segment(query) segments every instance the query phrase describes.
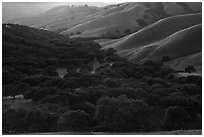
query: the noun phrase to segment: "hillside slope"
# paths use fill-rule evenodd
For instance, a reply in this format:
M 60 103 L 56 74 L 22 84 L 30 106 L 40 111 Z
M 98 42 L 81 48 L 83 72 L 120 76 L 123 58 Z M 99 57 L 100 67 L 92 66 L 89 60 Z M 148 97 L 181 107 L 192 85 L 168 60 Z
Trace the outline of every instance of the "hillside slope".
M 157 48 L 146 58 L 154 60 L 159 60 L 164 56 L 169 56 L 171 60 L 172 59 L 180 57 L 189 55 L 202 51 L 202 26 L 203 25 L 199 24 L 180 31 L 172 35 L 160 42 L 159 41 Z
M 141 18 L 143 16 L 145 9 L 145 8 L 139 5 L 131 4 L 129 7 L 117 12 L 113 13 L 107 15 L 84 23 L 72 28 L 61 33 L 65 35 L 68 34 L 72 33 L 70 32 L 74 32 L 78 31 L 82 32 L 82 37 L 86 36 L 98 36 L 102 35 L 105 32 L 111 31 L 112 33 L 117 31 L 121 31 L 118 33 L 123 33 L 126 29 L 130 29 L 130 30 L 134 31 L 138 30 L 140 26 L 139 25 L 136 21 L 137 18 Z M 126 21 L 124 21 L 124 16 L 125 18 Z
M 130 33 L 139 30 L 144 27 L 164 17 L 192 13 L 196 12 L 190 8 L 184 3 L 185 4 L 177 3 L 172 4 L 170 3 L 149 3 L 149 5 L 144 3 L 124 3 L 111 7 L 111 12 L 107 12 L 107 13 L 111 13 L 102 16 L 93 20 L 80 24 L 61 33 L 65 35 L 73 33 L 78 31 L 82 33 L 76 37 L 89 37 L 105 35 L 126 35 L 124 30 L 130 30 Z M 180 9 L 175 13 L 170 13 L 168 12 L 170 8 L 174 10 Z
M 199 52 L 188 56 L 177 58 L 173 60 L 167 62 L 164 64 L 168 65 L 177 70 L 183 70 L 185 69 L 187 65 L 192 65 L 197 69 L 195 70 L 199 73 L 202 73 L 202 52 Z
M 58 29 L 63 29 L 65 25 L 73 22 L 79 19 L 82 19 L 88 15 L 92 13 L 95 13 L 95 7 L 91 7 L 81 6 L 76 7 L 64 6 L 59 6 L 46 11 L 45 13 L 34 16 L 21 18 L 10 20 L 6 21 L 9 22 L 14 23 L 21 24 L 29 26 L 33 26 L 37 28 L 42 28 L 54 31 Z
M 150 60 L 161 61 L 163 57 L 168 57 L 170 61 L 167 64 L 176 69 L 182 70 L 189 65 L 194 65 L 201 72 L 202 61 L 201 63 L 202 57 L 202 34 L 201 15 L 199 12 L 198 14 L 182 15 L 176 16 L 163 19 L 137 32 L 123 38 L 104 42 L 100 42 L 104 49 L 113 48 L 117 51 L 120 56 L 126 57 L 131 60 L 135 62 L 142 62 L 146 60 Z
M 65 35 L 72 35 L 78 37 L 88 37 L 105 35 L 105 36 L 110 38 L 111 36 L 118 37 L 124 36 L 134 32 L 162 18 L 170 16 L 200 12 L 202 11 L 200 7 L 201 3 L 157 3 L 151 2 L 145 3 L 133 2 L 131 3 L 122 3 L 103 7 L 81 6 L 59 6 L 51 9 L 41 14 L 34 16 L 13 18 L 5 21 L 9 23 L 14 23 L 41 28 L 52 31 L 60 32 Z M 82 34 L 76 34 L 76 32 L 80 32 Z
M 105 48 L 113 48 L 117 50 L 118 51 L 120 51 L 133 48 L 138 48 L 154 42 L 156 42 L 165 38 L 174 33 L 178 31 L 189 27 L 194 25 L 199 24 L 202 22 L 201 14 L 199 12 L 198 14 L 182 15 L 166 18 L 159 21 L 131 35 Z
M 128 56 L 129 59 L 136 62 L 140 62 L 146 60 L 151 60 L 160 61 L 163 59 L 161 58 L 167 56 L 170 60 L 182 57 L 189 56 L 196 53 L 202 52 L 202 28 L 201 24 L 185 29 L 175 33 L 168 37 L 162 40 L 152 44 L 139 48 L 127 50 L 128 54 L 124 54 L 124 52 L 121 52 L 120 54 Z M 186 66 L 189 65 L 188 63 L 184 65 Z M 199 64 L 200 66 L 203 64 Z

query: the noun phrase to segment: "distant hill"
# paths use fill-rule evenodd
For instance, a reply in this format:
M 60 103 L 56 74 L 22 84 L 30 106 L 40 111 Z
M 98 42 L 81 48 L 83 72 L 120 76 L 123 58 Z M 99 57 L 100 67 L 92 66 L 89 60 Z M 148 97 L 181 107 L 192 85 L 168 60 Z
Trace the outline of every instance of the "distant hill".
M 48 3 L 44 2 L 12 2 L 2 2 L 2 17 L 3 21 L 11 20 L 18 20 L 22 17 L 27 17 L 36 15 L 41 14 L 44 12 L 45 12 L 51 8 L 55 7 L 60 5 L 60 3 L 56 3 L 58 4 L 51 2 Z
M 19 18 L 15 18 L 7 21 L 7 22 L 20 24 L 24 25 L 31 26 L 38 28 L 42 28 L 51 30 L 57 30 L 59 28 L 61 29 L 65 26 L 62 26 L 68 24 L 68 19 L 70 22 L 71 23 L 79 18 L 83 18 L 83 17 L 95 12 L 94 9 L 96 8 L 92 7 L 80 6 L 75 7 L 67 6 L 59 6 L 54 8 L 53 8 L 39 15 L 35 16 Z M 57 28 L 55 29 L 55 23 L 57 26 Z
M 83 36 L 99 36 L 104 34 L 107 35 L 106 33 L 109 33 L 111 34 L 110 35 L 116 35 L 111 33 L 119 33 L 124 33 L 126 29 L 129 29 L 131 34 L 131 31 L 135 31 L 139 29 L 140 29 L 140 27 L 138 23 L 136 21 L 137 18 L 141 18 L 143 16 L 145 8 L 142 6 L 134 4 L 123 4 L 121 5 L 112 9 L 118 10 L 119 7 L 121 9 L 118 11 L 112 12 L 109 14 L 89 21 L 82 24 L 80 24 L 61 33 L 64 34 L 70 34 L 71 32 L 75 32 L 79 31 L 83 33 L 79 36 L 85 37 Z M 125 20 L 124 22 L 124 18 L 125 16 Z
M 18 20 L 22 17 L 28 17 L 32 16 L 32 17 L 43 13 L 44 12 L 48 11 L 50 9 L 59 6 L 77 5 L 75 6 L 84 5 L 95 6 L 100 7 L 105 6 L 112 3 L 94 2 L 3 2 L 2 5 L 2 18 L 4 21 L 12 19 L 12 18 Z
M 6 21 L 6 22 L 13 23 L 21 24 L 58 32 L 65 35 L 71 35 L 77 37 L 104 37 L 108 38 L 115 37 L 121 37 L 129 34 L 141 29 L 148 25 L 149 25 L 162 18 L 170 16 L 200 12 L 201 10 L 200 3 L 148 3 L 141 3 L 136 2 L 132 3 L 123 3 L 101 7 L 83 6 L 59 6 L 51 9 L 41 14 L 35 16 L 14 18 Z

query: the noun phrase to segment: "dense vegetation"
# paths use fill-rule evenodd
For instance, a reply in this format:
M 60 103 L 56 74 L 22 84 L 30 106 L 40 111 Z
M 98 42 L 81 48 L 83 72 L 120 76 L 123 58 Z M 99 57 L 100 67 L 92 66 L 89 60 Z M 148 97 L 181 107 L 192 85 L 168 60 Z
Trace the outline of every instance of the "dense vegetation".
M 147 61 L 141 64 L 136 64 L 118 56 L 113 49 L 105 50 L 100 50 L 100 45 L 92 41 L 83 39 L 72 39 L 50 32 L 13 24 L 3 24 L 3 61 L 2 65 L 3 87 L 3 96 L 13 96 L 22 94 L 26 100 L 32 100 L 33 106 L 28 109 L 23 107 L 11 108 L 4 104 L 7 100 L 3 100 L 3 128 L 3 134 L 14 133 L 43 132 L 65 131 L 86 132 L 94 131 L 107 132 L 141 132 L 165 130 L 188 129 L 200 129 L 202 125 L 202 80 L 200 76 L 177 77 L 176 72 L 168 67 L 164 66 L 162 62 Z M 66 67 L 68 72 L 62 79 L 55 70 L 60 67 Z M 95 70 L 93 65 L 96 61 L 99 65 Z

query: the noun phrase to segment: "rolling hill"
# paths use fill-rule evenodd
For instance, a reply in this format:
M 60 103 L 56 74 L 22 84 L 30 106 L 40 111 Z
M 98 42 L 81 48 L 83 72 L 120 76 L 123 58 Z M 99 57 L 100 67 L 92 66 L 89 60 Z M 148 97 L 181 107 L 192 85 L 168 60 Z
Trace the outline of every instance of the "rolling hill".
M 202 30 L 202 22 L 201 3 L 196 4 L 192 3 L 149 3 L 123 3 L 101 7 L 95 7 L 86 5 L 82 6 L 58 6 L 38 15 L 27 17 L 14 18 L 9 21 L 19 24 L 6 23 L 2 23 L 2 134 L 137 134 L 201 134 L 202 124 Z
M 92 20 L 76 26 L 61 33 L 64 34 L 71 34 L 69 33 L 79 31 L 83 33 L 81 35 L 82 37 L 87 36 L 99 36 L 103 34 L 104 32 L 108 32 L 115 33 L 117 30 L 123 33 L 126 29 L 130 29 L 130 30 L 135 31 L 139 29 L 139 24 L 137 24 L 136 19 L 142 17 L 145 9 L 144 8 L 144 7 L 137 5 L 134 4 L 130 5 L 120 5 L 124 7 L 126 6 L 130 6 L 129 7 L 119 11 L 119 12 L 112 13 L 102 17 Z M 126 17 L 126 21 L 124 21 L 124 17 Z M 133 14 L 134 13 L 136 14 Z M 128 28 L 127 27 L 128 25 Z M 119 29 L 120 28 L 122 29 Z
M 184 70 L 187 64 L 188 65 L 193 65 L 196 69 L 198 73 L 202 73 L 202 52 L 199 52 L 191 55 L 178 58 L 175 59 L 167 62 L 165 64 L 170 66 L 178 70 Z
M 66 35 L 71 35 L 77 37 L 101 37 L 101 35 L 105 35 L 107 37 L 111 36 L 120 37 L 127 35 L 143 28 L 162 18 L 176 15 L 193 13 L 201 11 L 200 3 L 150 3 L 152 2 L 144 3 L 135 2 L 133 3 L 123 3 L 101 7 L 86 6 L 59 6 L 51 9 L 41 14 L 33 16 L 27 17 L 22 17 L 14 18 L 4 21 L 10 23 L 14 23 L 41 28 L 48 30 L 53 31 Z M 177 11 L 175 12 L 169 12 L 171 11 Z M 75 34 L 79 31 L 80 33 Z
M 176 58 L 185 56 L 193 54 L 201 51 L 202 49 L 202 33 L 201 24 L 199 24 L 186 29 L 180 31 L 173 34 L 166 38 L 162 40 L 157 42 L 150 45 L 145 46 L 137 50 L 129 56 L 129 59 L 136 61 L 140 61 L 148 59 L 160 61 L 163 58 L 161 57 L 167 56 L 171 59 L 175 59 Z
M 144 3 L 122 3 L 122 4 L 111 7 L 107 13 L 111 13 L 102 16 L 99 18 L 94 19 L 66 30 L 61 33 L 65 35 L 78 31 L 82 33 L 77 37 L 89 37 L 105 35 L 128 35 L 124 33 L 126 30 L 130 30 L 130 33 L 135 32 L 148 25 L 164 17 L 165 17 L 182 14 L 193 13 L 195 12 L 193 10 L 189 11 L 185 10 L 182 8 L 176 13 L 168 13 L 169 9 L 167 6 L 173 9 L 177 8 L 180 6 L 176 7 L 174 6 L 178 3 L 175 3 L 175 5 L 171 5 L 167 3 L 158 4 L 152 3 L 148 6 Z
M 184 58 L 192 55 L 201 52 L 201 30 L 202 16 L 201 12 L 202 8 L 202 4 L 198 2 L 164 2 L 160 3 L 150 2 L 146 3 L 140 2 L 130 2 L 128 3 L 122 3 L 101 7 L 87 6 L 89 5 L 79 6 L 58 6 L 50 9 L 43 13 L 34 16 L 13 18 L 6 21 L 7 22 L 16 23 L 52 31 L 72 37 L 92 37 L 96 39 L 95 41 L 99 43 L 104 48 L 102 49 L 114 48 L 121 57 L 128 57 L 131 61 L 140 62 L 148 59 L 155 60 L 160 60 L 164 56 L 170 57 L 170 60 L 175 60 L 179 58 Z
M 120 56 L 127 57 L 131 60 L 135 62 L 141 62 L 145 60 L 152 60 L 161 61 L 163 56 L 168 56 L 169 60 L 173 60 L 166 63 L 173 67 L 177 69 L 185 68 L 188 64 L 194 65 L 195 59 L 193 55 L 202 52 L 202 35 L 201 14 L 200 13 L 196 14 L 182 15 L 166 18 L 161 20 L 137 32 L 123 38 L 112 41 L 108 41 L 101 43 L 104 49 L 113 48 L 117 51 Z M 203 64 L 199 60 L 196 65 L 199 68 Z M 177 64 L 179 60 L 183 60 L 183 63 Z M 202 56 L 196 56 L 196 60 L 197 59 Z
M 198 14 L 182 15 L 170 17 L 160 20 L 157 22 L 149 26 L 144 28 L 137 32 L 113 44 L 105 48 L 113 48 L 119 51 L 128 49 L 141 47 L 151 43 L 156 42 L 165 38 L 174 33 L 178 31 L 189 27 L 200 23 L 202 22 L 201 14 L 199 12 Z

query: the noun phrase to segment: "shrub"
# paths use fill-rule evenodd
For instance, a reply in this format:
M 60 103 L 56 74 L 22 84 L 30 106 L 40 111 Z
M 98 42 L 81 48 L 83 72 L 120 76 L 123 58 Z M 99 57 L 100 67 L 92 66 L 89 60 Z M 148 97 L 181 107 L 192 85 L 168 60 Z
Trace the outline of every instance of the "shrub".
M 82 33 L 79 31 L 76 32 L 77 36 L 78 35 Z
M 116 79 L 112 79 L 108 78 L 104 80 L 105 85 L 112 88 L 115 88 L 120 86 L 120 82 Z
M 141 100 L 137 100 L 129 99 L 128 100 L 126 96 L 120 96 L 117 98 L 107 98 L 109 97 L 102 98 L 97 102 L 96 111 L 96 116 L 99 121 L 99 125 L 104 126 L 102 125 L 107 125 L 108 129 L 113 132 L 128 132 L 147 131 L 156 130 L 158 129 L 160 125 L 157 118 L 155 117 L 156 111 Z
M 52 66 L 48 66 L 48 68 L 47 66 L 43 73 L 44 75 L 53 76 L 58 76 L 58 73 L 56 71 L 56 67 Z
M 58 117 L 54 114 L 50 114 L 42 111 L 36 110 L 31 110 L 29 111 L 21 109 L 14 110 L 10 109 L 3 111 L 3 119 L 2 123 L 3 127 L 2 132 L 6 134 L 20 133 L 37 132 L 56 132 L 56 124 Z
M 123 31 L 125 32 L 123 33 L 127 34 L 131 34 L 131 30 L 129 29 L 127 29 Z
M 185 71 L 189 73 L 194 72 L 196 72 L 196 68 L 195 70 L 194 66 L 190 65 L 186 67 L 185 70 Z
M 3 97 L 10 96 L 15 96 L 16 94 L 14 90 L 15 86 L 16 85 L 11 84 L 9 85 L 2 85 L 2 95 Z
M 150 60 L 146 60 L 146 61 L 142 63 L 142 65 L 149 66 L 155 68 L 157 71 L 159 67 L 160 68 L 163 64 L 162 62 L 158 62 Z
M 67 88 L 72 89 L 80 87 L 79 86 L 79 85 L 76 81 L 76 80 L 71 78 L 67 78 L 62 81 L 62 86 L 60 87 L 64 89 Z
M 57 88 L 49 87 L 51 88 L 46 87 L 42 88 L 38 87 L 33 87 L 29 92 L 25 93 L 25 96 L 23 96 L 27 99 L 32 99 L 33 101 L 37 101 L 43 98 L 48 95 L 52 95 L 56 94 L 60 92 L 61 91 Z
M 187 112 L 180 106 L 171 106 L 167 108 L 165 112 L 164 123 L 164 129 L 167 130 L 172 130 L 185 129 L 187 122 L 186 124 L 187 120 Z
M 43 103 L 56 104 L 65 105 L 69 105 L 69 101 L 67 96 L 59 95 L 60 94 L 56 94 L 54 95 L 48 95 L 43 98 L 42 98 L 41 102 Z
M 91 120 L 89 115 L 85 112 L 83 111 L 79 111 L 80 110 L 76 111 L 69 111 L 62 114 L 59 119 L 57 126 L 58 131 L 66 131 L 77 132 L 88 131 L 88 130 L 90 127 Z
M 165 81 L 163 79 L 159 78 L 147 77 L 143 77 L 143 79 L 141 79 L 147 83 L 147 84 L 152 85 L 157 84 L 161 84 L 165 85 Z
M 154 89 L 153 87 L 151 94 L 150 92 L 145 99 L 148 104 L 151 105 L 159 107 L 163 106 L 165 101 L 164 102 L 164 98 L 167 96 L 168 92 L 167 94 L 167 89 L 165 88 L 158 88 Z
M 116 33 L 119 34 L 121 32 L 118 30 L 116 30 Z
M 186 77 L 185 82 L 187 83 L 191 83 L 195 84 L 199 86 L 202 86 L 202 78 L 199 76 L 195 76 L 194 75 Z
M 18 80 L 19 78 L 18 73 L 15 69 L 9 70 L 3 69 L 2 72 L 2 84 L 12 84 Z
M 23 78 L 21 81 L 22 82 L 26 83 L 32 86 L 35 86 L 40 84 L 41 83 L 51 79 L 49 76 L 41 75 L 34 75 L 32 76 L 28 76 Z
M 147 26 L 148 24 L 142 19 L 138 19 L 140 18 L 136 19 L 136 21 L 139 25 L 143 26 Z
M 76 104 L 72 106 L 72 110 L 79 110 L 83 111 L 87 113 L 91 116 L 93 116 L 95 112 L 95 106 L 92 104 L 88 102 L 81 102 L 83 103 Z
M 201 92 L 198 87 L 197 85 L 193 84 L 189 84 L 191 83 L 187 84 L 184 84 L 175 86 L 175 88 L 179 89 L 188 96 L 196 95 L 197 94 L 201 93 Z
M 22 82 L 24 83 L 21 83 L 17 84 L 13 90 L 15 92 L 12 94 L 16 95 L 23 94 L 27 92 L 29 89 L 30 91 L 30 87 L 31 88 L 29 84 Z
M 163 56 L 162 58 L 162 62 L 166 62 L 170 60 L 171 58 L 168 56 Z
M 167 75 L 171 74 L 175 72 L 175 70 L 171 69 L 172 68 L 162 66 L 161 68 L 160 66 L 160 70 L 157 71 L 157 72 L 158 75 L 155 76 L 159 77 L 165 77 Z

